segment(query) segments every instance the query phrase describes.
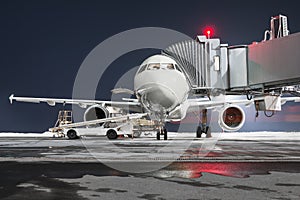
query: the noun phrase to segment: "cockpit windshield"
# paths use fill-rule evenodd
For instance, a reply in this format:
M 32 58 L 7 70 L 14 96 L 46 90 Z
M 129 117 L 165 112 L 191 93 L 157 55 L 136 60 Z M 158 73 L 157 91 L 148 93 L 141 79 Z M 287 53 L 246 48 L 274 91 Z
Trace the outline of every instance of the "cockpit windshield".
M 158 63 L 152 63 L 148 65 L 147 70 L 156 70 L 160 69 L 160 64 Z
M 163 69 L 174 70 L 175 68 L 173 64 L 169 63 L 161 63 L 161 69 Z
M 170 63 L 151 63 L 147 65 L 144 65 L 140 68 L 139 73 L 140 73 L 146 70 L 175 70 L 179 71 L 181 70 L 177 68 L 179 67 L 174 64 Z
M 160 69 L 165 70 L 175 70 L 175 68 L 174 64 L 170 63 L 150 63 L 152 64 L 148 64 L 147 70 L 156 70 Z

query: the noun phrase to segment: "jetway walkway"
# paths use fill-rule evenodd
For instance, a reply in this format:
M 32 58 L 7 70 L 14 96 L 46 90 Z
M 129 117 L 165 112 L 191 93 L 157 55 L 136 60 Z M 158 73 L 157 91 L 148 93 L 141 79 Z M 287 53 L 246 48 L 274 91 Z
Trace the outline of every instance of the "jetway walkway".
M 300 33 L 296 33 L 285 37 L 275 39 L 252 44 L 247 46 L 234 47 L 228 48 L 229 56 L 229 90 L 250 89 L 267 89 L 298 84 L 300 83 Z
M 261 93 L 280 90 L 285 86 L 300 85 L 300 33 L 290 34 L 287 28 L 287 17 L 282 15 L 271 18 L 271 30 L 265 32 L 265 39 L 260 42 L 255 42 L 249 45 L 228 46 L 227 44 L 222 44 L 218 38 L 208 39 L 204 36 L 197 36 L 196 40 L 180 42 L 169 47 L 164 50 L 163 54 L 170 56 L 176 60 L 181 69 L 186 75 L 192 88 L 196 95 L 201 95 L 221 89 L 230 94 L 245 94 L 253 92 L 255 93 L 259 92 Z M 270 35 L 269 40 L 266 39 L 268 34 Z

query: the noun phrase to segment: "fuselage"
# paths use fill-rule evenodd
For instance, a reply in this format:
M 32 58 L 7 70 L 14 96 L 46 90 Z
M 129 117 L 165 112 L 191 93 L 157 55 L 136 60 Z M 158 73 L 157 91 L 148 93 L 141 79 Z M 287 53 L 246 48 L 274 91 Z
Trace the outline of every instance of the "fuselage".
M 162 115 L 171 118 L 183 118 L 182 114 L 174 111 L 180 110 L 180 107 L 187 99 L 190 89 L 189 85 L 185 76 L 180 69 L 175 61 L 171 58 L 167 56 L 161 55 L 155 55 L 148 58 L 142 63 L 135 76 L 134 81 L 134 89 L 142 105 L 148 112 L 162 116 Z M 177 113 L 178 116 L 170 116 L 170 113 Z

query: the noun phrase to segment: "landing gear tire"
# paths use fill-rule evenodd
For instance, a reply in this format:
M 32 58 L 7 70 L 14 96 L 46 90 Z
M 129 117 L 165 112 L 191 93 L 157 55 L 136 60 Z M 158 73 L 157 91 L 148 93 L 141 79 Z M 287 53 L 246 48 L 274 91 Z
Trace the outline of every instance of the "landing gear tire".
M 158 130 L 156 134 L 156 139 L 159 140 L 160 140 L 160 130 Z
M 77 132 L 75 130 L 71 129 L 72 130 L 68 130 L 67 135 L 68 138 L 71 139 L 76 139 L 80 138 L 77 136 Z
M 207 126 L 204 128 L 203 128 L 200 126 L 198 126 L 196 133 L 196 137 L 199 138 L 201 138 L 202 134 L 202 133 L 206 134 L 206 138 L 208 138 L 212 137 L 211 132 L 211 128 L 208 126 Z
M 199 138 L 201 138 L 202 132 L 202 127 L 200 126 L 198 126 L 196 133 L 196 137 Z
M 164 136 L 164 140 L 168 140 L 168 136 L 167 129 L 165 127 L 163 130 Z
M 211 133 L 211 129 L 208 125 L 206 128 L 206 133 L 205 131 L 206 137 L 207 138 L 211 138 L 212 137 Z
M 107 131 L 106 135 L 108 139 L 112 140 L 113 139 L 117 139 L 118 136 L 116 131 L 113 129 L 111 129 Z

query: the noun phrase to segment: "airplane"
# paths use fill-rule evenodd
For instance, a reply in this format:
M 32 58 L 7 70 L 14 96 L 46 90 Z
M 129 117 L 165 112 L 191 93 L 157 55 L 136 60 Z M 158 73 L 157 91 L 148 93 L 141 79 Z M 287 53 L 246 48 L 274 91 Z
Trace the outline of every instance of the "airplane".
M 142 118 L 146 113 L 149 118 L 155 121 L 157 129 L 156 139 L 159 140 L 162 134 L 165 140 L 168 140 L 167 130 L 165 124 L 169 122 L 177 122 L 183 120 L 187 114 L 195 109 L 202 112 L 202 120 L 196 131 L 196 137 L 199 138 L 205 133 L 206 137 L 211 137 L 211 130 L 207 123 L 207 110 L 210 109 L 220 108 L 218 121 L 221 128 L 225 131 L 237 131 L 244 125 L 246 116 L 240 105 L 250 105 L 262 101 L 264 97 L 257 97 L 238 100 L 222 99 L 217 97 L 221 95 L 213 96 L 204 95 L 198 98 L 191 98 L 193 91 L 182 69 L 173 58 L 167 55 L 159 54 L 148 57 L 143 61 L 138 69 L 134 78 L 134 90 L 119 88 L 111 90 L 114 93 L 126 93 L 135 95 L 136 99 L 123 99 L 126 101 L 108 101 L 92 100 L 70 99 L 44 98 L 20 97 L 16 97 L 12 94 L 9 98 L 11 104 L 13 101 L 37 103 L 45 102 L 54 107 L 56 103 L 67 104 L 76 104 L 83 108 L 87 108 L 84 114 L 84 119 L 87 123 L 82 125 L 98 124 L 100 119 L 102 127 L 105 122 L 118 121 L 110 115 L 117 109 L 125 110 L 127 116 L 129 112 L 140 113 Z M 300 102 L 300 97 L 286 97 L 274 96 L 275 99 L 278 98 L 277 104 L 283 104 L 288 101 Z M 117 138 L 115 135 L 108 138 L 113 139 Z M 125 107 L 129 108 L 128 112 Z

